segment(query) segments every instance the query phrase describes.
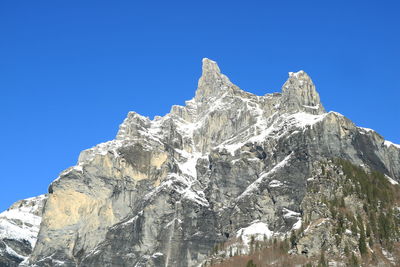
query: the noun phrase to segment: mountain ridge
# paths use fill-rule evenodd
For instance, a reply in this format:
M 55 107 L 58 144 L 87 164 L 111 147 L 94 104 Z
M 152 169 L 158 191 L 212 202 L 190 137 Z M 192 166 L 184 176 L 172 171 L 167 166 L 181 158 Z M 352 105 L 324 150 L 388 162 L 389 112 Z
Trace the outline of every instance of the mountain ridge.
M 324 161 L 332 169 L 336 168 L 329 159 L 342 158 L 367 170 L 377 170 L 396 182 L 400 181 L 400 151 L 399 146 L 386 141 L 374 131 L 358 127 L 338 112 L 326 112 L 310 77 L 303 71 L 290 73 L 280 92 L 259 96 L 243 91 L 222 74 L 216 62 L 205 58 L 195 97 L 183 106 L 173 105 L 169 114 L 151 120 L 132 111 L 120 126 L 115 139 L 81 152 L 77 165 L 67 169 L 50 185 L 37 244 L 25 265 L 42 266 L 191 266 L 206 263 L 215 244 L 225 242 L 235 235 L 247 241 L 246 233 L 255 233 L 256 239 L 264 240 L 264 236 L 282 238 L 305 223 L 303 201 L 308 197 L 308 180 L 312 173 L 318 173 Z M 235 248 L 236 253 L 249 253 L 247 244 Z M 318 250 L 307 244 L 310 256 L 314 257 Z M 313 220 L 322 219 L 314 214 Z M 339 251 L 345 246 L 338 246 Z

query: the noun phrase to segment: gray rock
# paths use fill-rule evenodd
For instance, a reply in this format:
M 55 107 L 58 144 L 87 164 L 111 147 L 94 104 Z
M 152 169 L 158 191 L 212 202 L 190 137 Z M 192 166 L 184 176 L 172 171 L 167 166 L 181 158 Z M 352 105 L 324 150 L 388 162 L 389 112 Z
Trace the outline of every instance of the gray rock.
M 376 132 L 355 126 L 352 122 L 339 113 L 325 111 L 311 79 L 305 72 L 290 73 L 288 81 L 283 85 L 282 92 L 259 96 L 243 91 L 228 80 L 214 61 L 203 59 L 203 72 L 194 98 L 182 106 L 173 106 L 169 114 L 151 120 L 131 111 L 120 127 L 116 139 L 82 152 L 77 165 L 65 171 L 51 184 L 37 243 L 29 259 L 29 265 L 41 266 L 195 266 L 207 261 L 217 244 L 236 238 L 245 239 L 244 233 L 260 230 L 253 228 L 255 224 L 264 226 L 264 235 L 285 236 L 300 225 L 303 212 L 307 209 L 307 180 L 317 171 L 316 162 L 334 158 L 342 158 L 368 169 L 377 170 L 400 182 L 400 147 L 386 141 Z M 315 244 L 321 241 L 320 233 L 316 230 L 314 235 L 305 238 L 302 246 L 317 253 Z M 313 215 L 315 220 L 322 218 L 326 212 L 322 206 Z

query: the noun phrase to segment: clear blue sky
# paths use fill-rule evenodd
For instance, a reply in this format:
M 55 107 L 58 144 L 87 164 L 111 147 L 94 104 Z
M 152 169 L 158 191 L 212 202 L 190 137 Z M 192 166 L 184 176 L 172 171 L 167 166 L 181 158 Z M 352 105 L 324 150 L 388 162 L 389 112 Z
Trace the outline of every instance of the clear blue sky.
M 313 78 L 325 107 L 342 113 L 361 126 L 375 129 L 388 140 L 400 144 L 400 77 L 400 36 L 399 1 L 207 1 L 17 1 L 5 0 L 0 2 L 0 143 L 2 151 L 0 155 L 0 211 L 6 208 L 14 201 L 46 192 L 49 184 L 64 169 L 75 164 L 80 151 L 114 138 L 119 125 L 130 109 L 150 117 L 167 114 L 172 104 L 182 104 L 193 97 L 201 70 L 201 58 L 207 57 L 217 61 L 222 71 L 243 89 L 261 95 L 279 90 L 287 78 L 287 72 L 303 69 Z

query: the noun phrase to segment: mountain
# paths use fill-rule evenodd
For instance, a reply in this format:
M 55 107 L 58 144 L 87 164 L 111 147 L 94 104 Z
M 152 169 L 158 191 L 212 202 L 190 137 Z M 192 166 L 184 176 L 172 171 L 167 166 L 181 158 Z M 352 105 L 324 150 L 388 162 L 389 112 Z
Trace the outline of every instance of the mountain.
M 41 195 L 39 196 L 19 201 L 15 203 L 7 210 L 1 213 L 0 214 L 0 266 L 16 266 L 30 255 L 35 245 L 41 220 L 43 206 L 46 200 L 46 195 Z
M 131 111 L 120 127 L 116 139 L 81 152 L 77 165 L 64 171 L 50 186 L 35 247 L 29 257 L 20 266 L 245 266 L 258 266 L 330 263 L 339 266 L 364 262 L 384 266 L 400 262 L 400 196 L 398 183 L 400 179 L 400 146 L 386 141 L 375 131 L 359 127 L 338 112 L 326 112 L 310 77 L 303 71 L 290 74 L 281 92 L 259 96 L 241 90 L 223 75 L 215 61 L 203 59 L 202 75 L 194 98 L 182 106 L 173 106 L 169 114 L 151 120 Z

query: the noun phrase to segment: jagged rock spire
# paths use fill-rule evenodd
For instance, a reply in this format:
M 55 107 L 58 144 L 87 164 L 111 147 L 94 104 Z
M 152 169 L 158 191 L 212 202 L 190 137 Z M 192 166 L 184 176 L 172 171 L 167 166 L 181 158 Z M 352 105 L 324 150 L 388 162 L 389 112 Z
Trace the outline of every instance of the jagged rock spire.
M 211 98 L 222 94 L 228 87 L 232 85 L 228 78 L 222 74 L 216 62 L 211 60 L 207 58 L 203 58 L 202 63 L 202 75 L 198 83 L 198 88 L 196 92 L 195 100 L 201 102 L 205 101 Z
M 326 112 L 320 101 L 320 98 L 311 79 L 308 74 L 301 70 L 301 71 L 295 73 L 291 72 L 289 73 L 289 77 L 283 86 L 282 91 L 282 98 L 281 100 L 282 108 L 289 113 L 302 111 L 313 114 L 322 114 Z M 222 74 L 216 62 L 207 58 L 202 59 L 202 75 L 198 83 L 198 87 L 194 100 L 199 103 L 205 103 L 219 97 L 228 91 L 237 89 L 224 74 Z
M 282 104 L 290 111 L 301 111 L 303 110 L 309 113 L 318 114 L 326 113 L 321 103 L 319 95 L 316 90 L 315 86 L 311 79 L 307 73 L 301 70 L 301 71 L 294 73 L 289 71 L 289 78 L 285 83 L 282 88 Z
M 203 58 L 202 61 L 202 75 L 204 76 L 208 74 L 211 74 L 216 73 L 220 74 L 220 69 L 216 62 L 207 58 Z

